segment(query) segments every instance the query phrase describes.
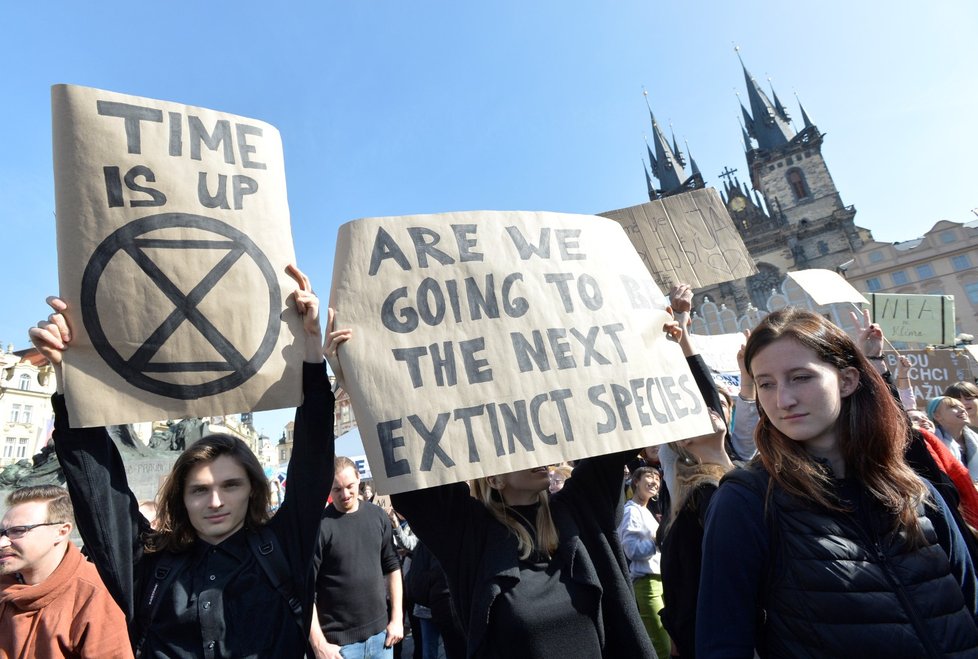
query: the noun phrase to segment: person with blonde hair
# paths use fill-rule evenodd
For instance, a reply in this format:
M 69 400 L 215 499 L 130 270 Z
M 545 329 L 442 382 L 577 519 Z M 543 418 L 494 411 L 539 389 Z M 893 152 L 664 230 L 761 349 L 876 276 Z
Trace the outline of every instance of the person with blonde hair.
M 978 481 L 978 435 L 968 426 L 972 422 L 964 402 L 957 398 L 946 396 L 940 396 L 929 399 L 927 407 L 927 414 L 936 427 L 934 432 L 955 457 L 967 468 L 972 481 Z
M 19 487 L 6 498 L 7 509 L 0 523 L 0 657 L 55 657 L 66 656 L 94 659 L 132 659 L 125 618 L 100 579 L 95 567 L 87 561 L 69 537 L 74 527 L 73 511 L 67 490 L 54 485 Z
M 978 651 L 978 598 L 974 568 L 962 537 L 944 499 L 908 465 L 903 455 L 910 437 L 906 417 L 881 376 L 847 334 L 819 314 L 790 307 L 770 314 L 753 330 L 745 349 L 745 363 L 755 381 L 760 419 L 755 435 L 758 455 L 747 468 L 728 473 L 713 498 L 707 515 L 697 613 L 696 652 L 699 657 L 809 657 L 898 657 L 975 656 Z
M 657 656 L 639 615 L 629 574 L 615 528 L 621 505 L 623 466 L 636 455 L 634 450 L 580 460 L 560 491 L 550 496 L 548 468 L 543 466 L 475 479 L 471 484 L 457 483 L 391 495 L 396 509 L 406 517 L 415 533 L 441 563 L 467 639 L 467 656 L 484 659 L 522 657 L 534 659 L 558 656 L 600 658 Z M 663 327 L 668 337 L 678 341 L 681 332 L 674 322 Z

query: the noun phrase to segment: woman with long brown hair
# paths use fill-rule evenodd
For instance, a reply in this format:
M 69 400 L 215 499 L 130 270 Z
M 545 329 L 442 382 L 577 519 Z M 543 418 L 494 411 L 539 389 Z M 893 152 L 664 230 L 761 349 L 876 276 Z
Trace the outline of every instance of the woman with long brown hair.
M 755 380 L 760 418 L 755 437 L 759 456 L 747 468 L 728 473 L 711 503 L 703 545 L 703 562 L 697 614 L 697 656 L 704 657 L 790 656 L 871 657 L 973 656 L 978 649 L 975 571 L 961 537 L 941 496 L 910 469 L 903 457 L 909 434 L 906 419 L 882 378 L 843 331 L 818 314 L 789 307 L 770 315 L 752 332 L 745 350 L 745 364 Z

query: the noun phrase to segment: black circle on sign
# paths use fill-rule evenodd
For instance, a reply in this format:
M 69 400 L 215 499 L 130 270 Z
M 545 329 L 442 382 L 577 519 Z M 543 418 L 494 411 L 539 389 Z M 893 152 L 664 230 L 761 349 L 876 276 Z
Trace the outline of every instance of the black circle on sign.
M 81 285 L 81 303 L 82 319 L 93 346 L 106 363 L 129 383 L 146 391 L 171 398 L 186 400 L 218 394 L 238 386 L 252 377 L 270 356 L 276 344 L 280 327 L 279 309 L 281 303 L 277 278 L 271 263 L 254 242 L 241 231 L 216 219 L 185 213 L 163 213 L 134 220 L 114 231 L 94 251 L 84 272 Z M 110 344 L 102 325 L 96 302 L 98 284 L 107 265 L 121 250 L 131 255 L 166 296 L 173 301 L 176 309 L 154 335 L 165 340 L 181 322 L 191 322 L 226 359 L 226 363 L 205 362 L 149 365 L 148 361 L 155 352 L 145 342 L 128 361 Z M 226 263 L 225 273 L 241 255 L 249 255 L 262 273 L 268 289 L 268 317 L 262 341 L 251 358 L 243 357 L 195 307 L 224 273 L 217 271 Z M 157 247 L 205 247 L 227 249 L 228 254 L 189 295 L 183 295 L 141 250 L 140 243 Z M 233 371 L 229 374 L 204 383 L 183 385 L 147 376 L 146 370 L 169 372 Z M 140 239 L 145 233 L 170 228 L 190 228 L 210 232 L 229 239 L 221 242 L 205 240 Z M 142 354 L 142 361 L 136 364 L 137 356 Z

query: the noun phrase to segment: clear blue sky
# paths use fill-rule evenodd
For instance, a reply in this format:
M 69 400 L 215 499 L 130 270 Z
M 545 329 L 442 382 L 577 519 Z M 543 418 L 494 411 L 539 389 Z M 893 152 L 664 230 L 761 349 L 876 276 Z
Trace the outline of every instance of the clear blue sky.
M 169 3 L 93 2 L 5 3 L 0 13 L 3 149 L 0 159 L 0 220 L 4 245 L 0 342 L 26 348 L 26 327 L 45 315 L 44 297 L 57 289 L 49 88 L 53 83 L 72 83 L 207 107 L 261 119 L 278 127 L 284 140 L 293 232 L 299 262 L 321 291 L 328 291 L 337 226 L 358 217 L 475 209 L 516 209 L 595 213 L 647 201 L 640 161 L 649 124 L 641 87 L 646 86 L 659 122 L 672 122 L 679 141 L 686 139 L 709 184 L 721 187 L 717 174 L 728 165 L 747 178 L 734 92 L 746 90 L 732 43 L 740 44 L 745 63 L 759 81 L 769 77 L 794 118 L 800 119 L 793 92 L 825 135 L 824 155 L 844 202 L 857 206 L 856 222 L 887 242 L 918 237 L 939 220 L 975 220 L 978 141 L 978 5 L 968 0 L 876 3 L 831 0 L 805 4 L 747 0 L 736 3 L 556 0 L 471 2 L 311 0 L 288 3 L 177 0 Z M 287 415 L 262 415 L 258 426 L 276 437 Z

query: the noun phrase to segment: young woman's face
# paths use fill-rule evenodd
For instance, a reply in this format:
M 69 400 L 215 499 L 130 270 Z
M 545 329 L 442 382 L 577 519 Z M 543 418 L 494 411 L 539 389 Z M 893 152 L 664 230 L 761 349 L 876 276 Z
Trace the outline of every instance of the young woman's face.
M 927 414 L 918 410 L 909 410 L 907 413 L 914 428 L 925 430 L 931 432 L 935 432 L 935 427 L 933 423 L 927 415 Z
M 859 376 L 855 368 L 849 367 L 841 371 L 819 359 L 814 351 L 790 338 L 781 338 L 761 349 L 754 357 L 751 364 L 757 390 L 758 401 L 773 425 L 787 437 L 815 449 L 829 450 L 837 448 L 837 428 L 843 398 L 851 394 L 858 384 Z
M 524 505 L 536 502 L 540 492 L 548 489 L 550 482 L 548 469 L 544 466 L 537 468 L 522 470 L 492 477 L 492 482 L 496 482 L 496 487 L 505 502 L 509 505 Z
M 964 405 L 961 401 L 951 398 L 945 398 L 938 406 L 934 413 L 934 420 L 946 431 L 955 437 L 959 436 L 966 425 L 970 422 L 970 418 Z

